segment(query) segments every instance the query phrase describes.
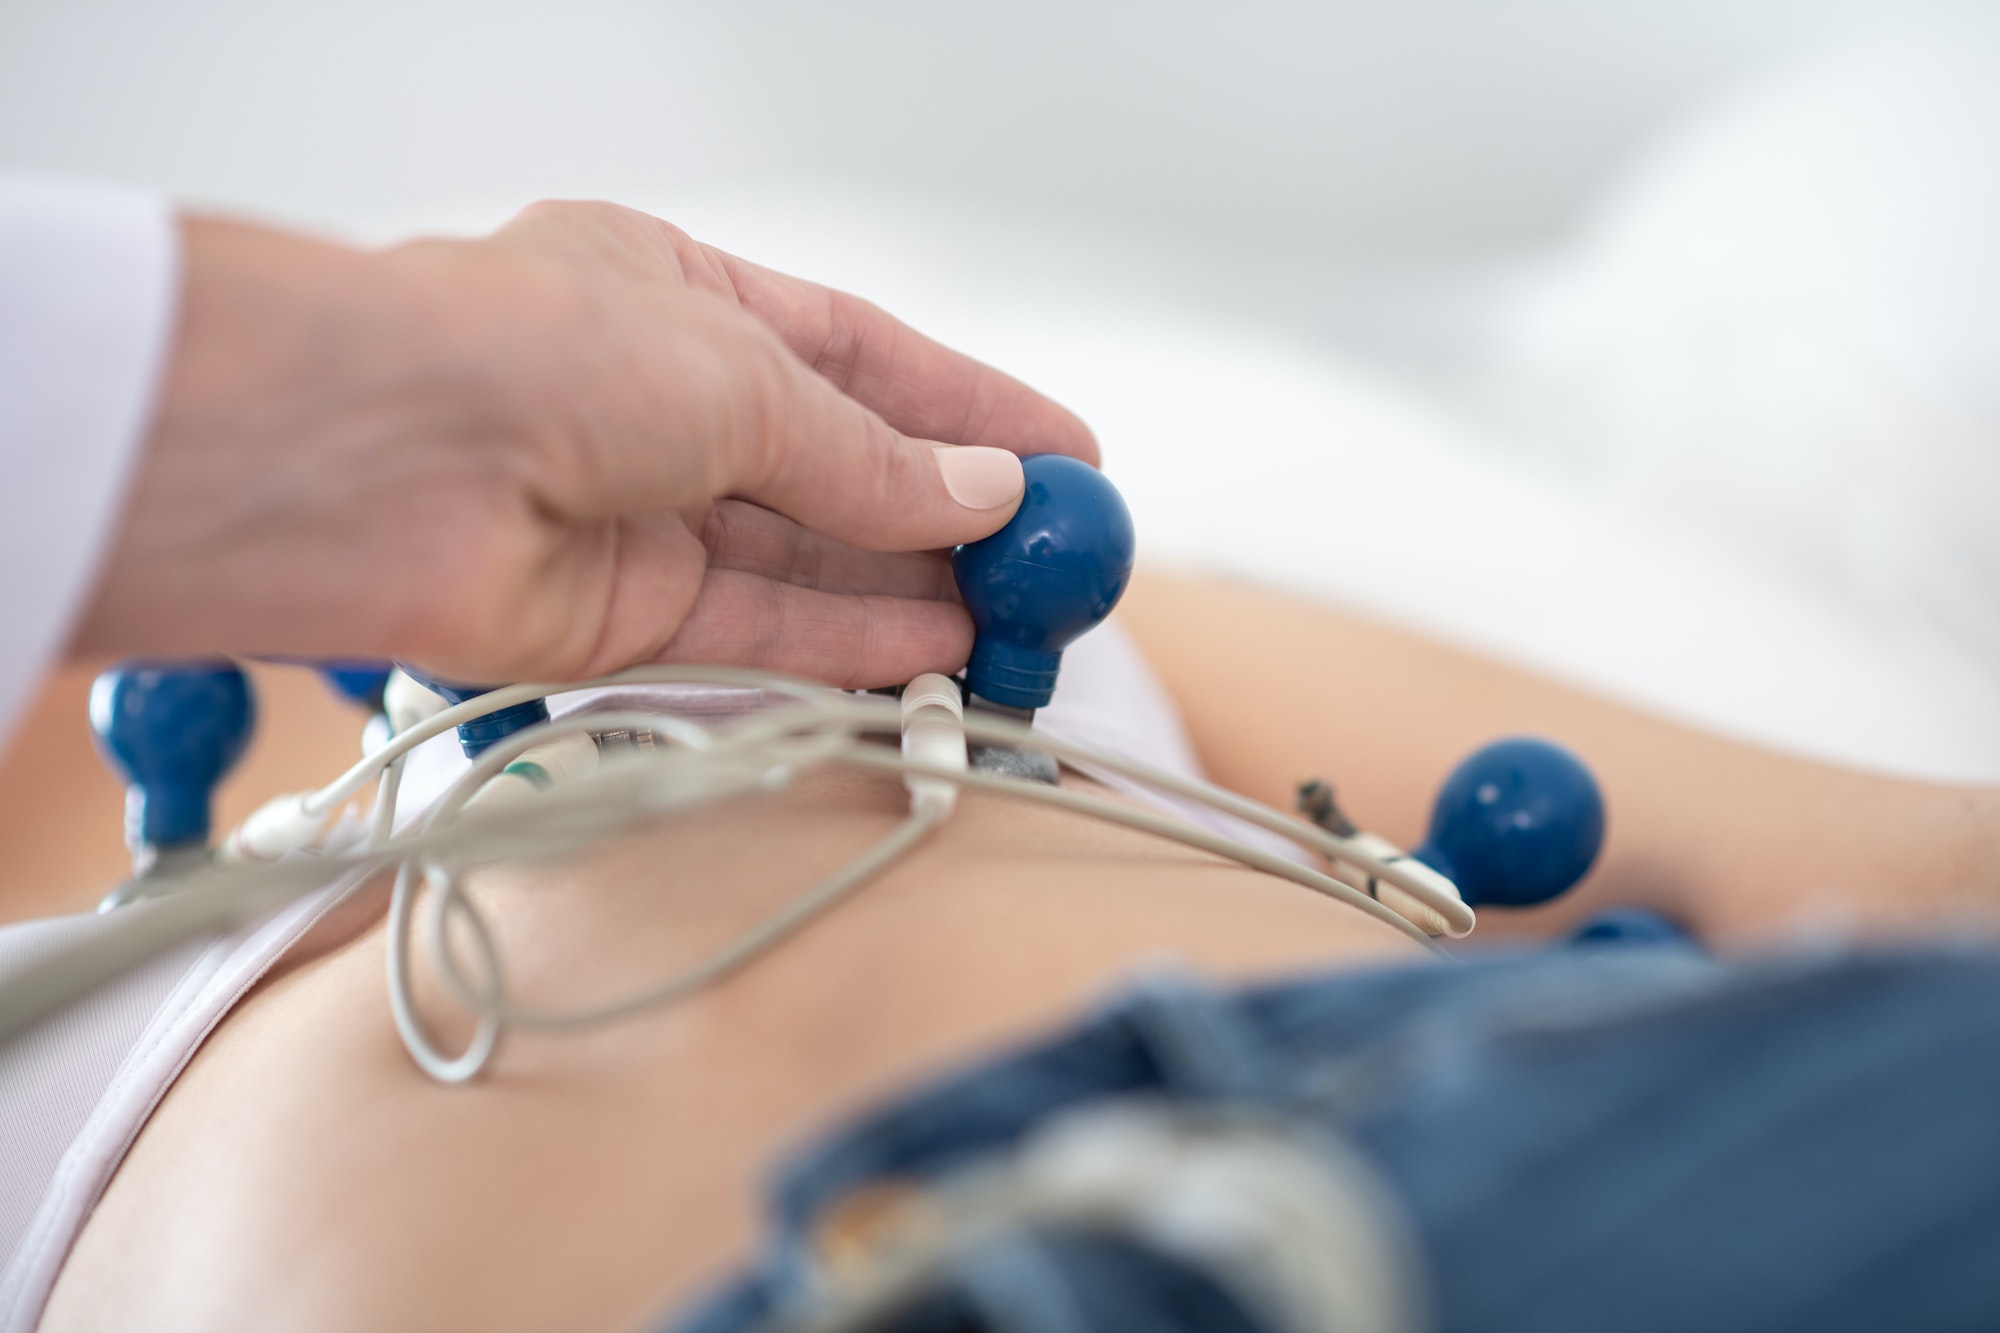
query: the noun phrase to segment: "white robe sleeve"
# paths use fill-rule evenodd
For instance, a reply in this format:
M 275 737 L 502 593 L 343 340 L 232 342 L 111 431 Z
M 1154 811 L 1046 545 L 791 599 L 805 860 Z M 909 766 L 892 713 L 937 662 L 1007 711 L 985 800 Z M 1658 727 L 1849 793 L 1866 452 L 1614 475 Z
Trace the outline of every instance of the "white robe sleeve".
M 0 743 L 4 740 L 45 667 L 61 652 L 119 518 L 125 484 L 144 438 L 172 334 L 179 284 L 179 236 L 168 202 L 146 191 L 0 177 Z

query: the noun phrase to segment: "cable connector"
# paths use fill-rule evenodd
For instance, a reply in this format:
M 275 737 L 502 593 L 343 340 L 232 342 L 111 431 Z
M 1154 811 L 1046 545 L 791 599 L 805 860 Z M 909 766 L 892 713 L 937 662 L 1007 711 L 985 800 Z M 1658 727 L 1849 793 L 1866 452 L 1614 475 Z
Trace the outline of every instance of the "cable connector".
M 590 735 L 572 731 L 531 747 L 509 762 L 501 772 L 486 782 L 467 803 L 467 809 L 510 803 L 529 798 L 553 787 L 587 775 L 597 769 L 601 757 L 597 744 Z
M 1312 777 L 1297 784 L 1296 808 L 1316 825 L 1386 865 L 1399 865 L 1440 899 L 1450 903 L 1463 903 L 1460 894 L 1450 879 L 1378 835 L 1357 828 L 1339 806 L 1333 787 L 1322 779 Z M 1383 881 L 1363 867 L 1340 861 L 1336 852 L 1332 876 L 1366 893 L 1430 935 L 1460 937 L 1469 932 L 1468 922 L 1448 920 L 1435 906 L 1425 903 L 1399 886 Z
M 1336 860 L 1330 874 L 1369 895 L 1432 936 L 1462 937 L 1470 929 L 1463 923 L 1449 921 L 1437 909 L 1404 890 L 1358 866 Z M 1394 865 L 1413 876 L 1445 902 L 1463 903 L 1454 882 L 1377 834 L 1359 830 L 1347 840 L 1356 849 L 1373 856 L 1385 865 Z
M 291 853 L 315 847 L 328 817 L 327 812 L 311 813 L 307 803 L 316 792 L 291 792 L 269 799 L 226 836 L 218 853 L 219 860 L 232 863 L 275 861 Z
M 412 678 L 399 668 L 391 673 L 384 690 L 383 715 L 389 719 L 388 736 L 401 735 L 449 706 L 444 698 Z
M 901 752 L 906 760 L 961 772 L 967 768 L 968 759 L 963 720 L 963 700 L 955 683 L 939 673 L 925 673 L 907 684 L 901 698 Z M 911 814 L 945 816 L 954 808 L 958 786 L 949 780 L 925 774 L 910 774 L 904 779 L 911 796 Z

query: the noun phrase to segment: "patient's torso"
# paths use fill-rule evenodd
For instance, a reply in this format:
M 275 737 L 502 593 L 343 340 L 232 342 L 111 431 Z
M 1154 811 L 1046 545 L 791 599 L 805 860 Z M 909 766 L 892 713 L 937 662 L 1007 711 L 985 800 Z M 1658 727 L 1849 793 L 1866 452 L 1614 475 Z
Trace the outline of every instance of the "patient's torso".
M 866 1101 L 1057 1020 L 1135 966 L 1171 960 L 1225 976 L 1419 954 L 1407 938 L 1354 910 L 1203 853 L 1063 812 L 965 794 L 954 820 L 906 860 L 766 960 L 681 1003 L 577 1034 L 512 1033 L 478 1083 L 446 1088 L 420 1075 L 397 1041 L 384 989 L 383 886 L 367 890 L 321 923 L 202 1045 L 134 1143 L 62 1270 L 43 1327 L 628 1329 L 684 1297 L 749 1248 L 760 1182 L 775 1153 Z M 499 937 L 511 999 L 565 1006 L 621 995 L 702 957 L 880 837 L 903 816 L 908 796 L 890 779 L 829 771 L 785 794 L 656 828 L 571 864 L 495 868 L 468 880 Z M 1177 715 L 1135 649 L 1113 626 L 1077 645 L 1045 725 L 1079 739 L 1192 773 Z M 471 1027 L 418 966 L 419 996 L 446 1049 L 457 1049 Z M 442 776 L 414 764 L 409 785 L 420 799 Z M 447 737 L 430 758 L 456 764 Z
M 1056 1019 L 1137 963 L 1169 958 L 1225 975 L 1322 965 L 1337 959 L 1415 957 L 1410 941 L 1377 922 L 1283 882 L 1128 830 L 971 795 L 939 837 L 766 962 L 678 1005 L 583 1034 L 513 1036 L 480 1083 L 455 1089 L 426 1081 L 399 1047 L 384 1000 L 380 924 L 325 952 L 310 950 L 250 999 L 202 1050 L 149 1123 L 77 1246 L 49 1308 L 46 1327 L 625 1329 L 688 1293 L 749 1245 L 758 1181 L 773 1152 L 862 1101 Z M 511 989 L 550 1002 L 608 996 L 701 955 L 893 826 L 907 798 L 892 781 L 831 773 L 789 795 L 632 838 L 579 864 L 493 871 L 472 881 L 500 934 Z M 427 1011 L 451 1038 L 450 1006 L 434 993 Z

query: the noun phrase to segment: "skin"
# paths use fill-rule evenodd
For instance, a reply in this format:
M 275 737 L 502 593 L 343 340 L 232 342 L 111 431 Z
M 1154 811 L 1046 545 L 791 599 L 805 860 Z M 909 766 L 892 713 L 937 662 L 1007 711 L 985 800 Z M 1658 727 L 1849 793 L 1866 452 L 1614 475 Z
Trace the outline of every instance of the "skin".
M 1544 909 L 1482 913 L 1480 936 L 1556 933 L 1606 906 L 1637 903 L 1670 914 L 1712 941 L 1743 949 L 1856 932 L 1874 936 L 1962 929 L 1990 936 L 2000 924 L 2000 791 L 1896 780 L 1778 754 L 1699 731 L 1315 602 L 1214 578 L 1157 578 L 1139 581 L 1119 609 L 1183 710 L 1198 752 L 1211 778 L 1269 804 L 1288 809 L 1296 780 L 1315 773 L 1335 781 L 1351 817 L 1405 847 L 1422 841 L 1434 793 L 1456 762 L 1478 746 L 1503 735 L 1537 735 L 1562 743 L 1587 762 L 1603 791 L 1609 817 L 1605 848 L 1587 881 Z
M 1428 960 L 1385 925 L 1268 877 L 1073 816 L 968 796 L 937 839 L 768 961 L 681 1004 L 566 1040 L 523 1036 L 478 1085 L 444 1089 L 420 1077 L 398 1047 L 383 1001 L 380 901 L 363 901 L 254 995 L 203 1047 L 141 1135 L 73 1252 L 46 1317 L 47 1329 L 172 1329 L 418 1327 L 633 1329 L 677 1306 L 746 1255 L 756 1238 L 756 1187 L 774 1156 L 861 1105 L 1060 1021 L 1134 969 L 1164 959 L 1225 980 Z M 1313 604 L 1214 581 L 1154 577 L 1137 583 L 1122 612 L 1173 690 L 1210 774 L 1277 805 L 1300 774 L 1336 767 L 1353 814 L 1406 843 L 1415 840 L 1434 783 L 1467 747 L 1527 728 L 1578 746 L 1603 780 L 1614 823 L 1601 865 L 1562 908 L 1483 915 L 1481 935 L 1544 931 L 1607 901 L 1642 902 L 1682 913 L 1720 944 L 1765 942 L 1841 902 L 1851 923 L 1908 929 L 2000 904 L 2000 800 L 1994 792 L 1893 782 L 1737 747 Z M 890 827 L 905 804 L 895 784 L 835 774 L 791 796 L 663 830 L 578 864 L 489 873 L 478 890 L 500 930 L 510 975 L 547 1002 L 610 994 L 684 963 Z M 449 1043 L 467 1030 L 439 1001 L 431 1011 Z
M 1057 1021 L 1137 962 L 1169 956 L 1218 975 L 1244 976 L 1341 960 L 1422 958 L 1414 944 L 1380 923 L 1276 880 L 1132 833 L 971 796 L 934 841 L 769 960 L 683 1003 L 568 1039 L 521 1036 L 477 1087 L 445 1088 L 423 1079 L 402 1054 L 386 1014 L 379 924 L 264 987 L 209 1040 L 153 1117 L 89 1224 L 61 1279 L 44 1328 L 326 1329 L 450 1327 L 629 1330 L 685 1299 L 747 1253 L 756 1235 L 756 1187 L 774 1152 L 918 1077 Z M 624 845 L 583 865 L 488 877 L 481 889 L 500 924 L 510 977 L 549 1002 L 628 989 L 715 944 L 890 828 L 908 801 L 897 784 L 838 775 L 786 800 L 747 806 Z M 435 1024 L 453 1042 L 465 1034 L 440 1002 Z

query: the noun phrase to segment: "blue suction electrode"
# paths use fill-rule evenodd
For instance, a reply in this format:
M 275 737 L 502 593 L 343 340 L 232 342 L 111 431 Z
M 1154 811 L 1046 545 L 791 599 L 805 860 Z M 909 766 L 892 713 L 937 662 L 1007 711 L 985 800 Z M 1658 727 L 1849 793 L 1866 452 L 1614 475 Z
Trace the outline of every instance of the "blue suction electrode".
M 384 704 L 384 696 L 390 675 L 394 668 L 392 663 L 360 660 L 338 660 L 315 663 L 315 669 L 335 694 L 374 713 L 382 712 Z
M 95 678 L 89 700 L 89 719 L 100 753 L 127 780 L 126 836 L 138 873 L 164 872 L 205 853 L 211 826 L 211 792 L 242 755 L 252 734 L 256 712 L 248 680 L 238 666 L 224 659 L 188 662 L 127 661 Z
M 1587 921 L 1572 932 L 1566 942 L 1572 946 L 1675 946 L 1689 948 L 1700 947 L 1688 930 L 1678 922 L 1658 912 L 1642 907 L 1625 906 L 1608 909 Z
M 487 749 L 517 732 L 550 720 L 550 713 L 545 699 L 533 699 L 516 704 L 458 726 L 457 731 L 462 750 L 468 759 L 476 759 Z M 442 697 L 451 705 L 457 705 L 500 687 L 440 681 L 404 664 L 399 664 L 400 668 L 415 681 Z
M 1488 744 L 1458 764 L 1438 793 L 1427 838 L 1412 855 L 1453 880 L 1469 905 L 1529 906 L 1550 900 L 1580 881 L 1595 860 L 1604 837 L 1605 815 L 1601 794 L 1588 769 L 1571 753 L 1546 741 L 1517 737 Z
M 1024 457 L 1025 492 L 1017 513 L 996 534 L 956 549 L 952 562 L 959 590 L 977 632 L 965 674 L 969 693 L 1009 708 L 1035 710 L 1047 704 L 1053 693 L 1064 648 L 1108 616 L 1129 582 L 1134 556 L 1134 533 L 1130 514 L 1116 489 L 1097 469 L 1066 456 L 1049 454 Z

